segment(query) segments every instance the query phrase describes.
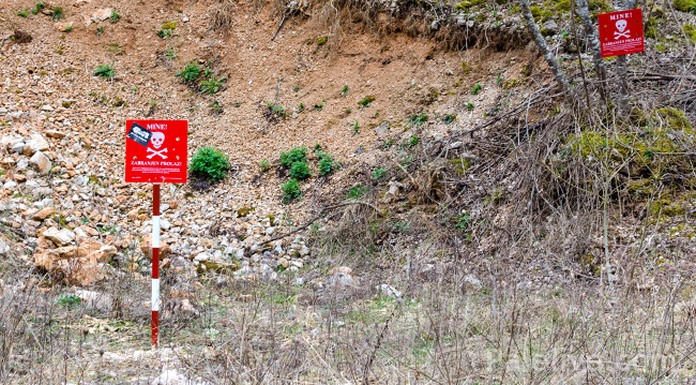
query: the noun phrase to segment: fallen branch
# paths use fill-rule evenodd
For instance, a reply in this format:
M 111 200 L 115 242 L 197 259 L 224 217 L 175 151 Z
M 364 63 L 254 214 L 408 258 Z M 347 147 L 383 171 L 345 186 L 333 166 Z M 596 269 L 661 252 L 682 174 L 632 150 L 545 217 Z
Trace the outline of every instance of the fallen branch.
M 379 213 L 380 211 L 377 207 L 367 202 L 359 201 L 352 202 L 347 202 L 323 208 L 318 214 L 306 222 L 302 225 L 286 233 L 272 238 L 259 244 L 264 245 L 287 237 L 295 234 L 309 227 L 313 223 L 324 216 L 324 214 L 335 209 L 347 206 L 354 205 L 363 205 L 371 208 L 375 211 Z
M 662 74 L 645 72 L 639 73 L 641 72 L 632 71 L 628 73 L 631 76 L 631 80 L 640 81 L 664 81 L 685 80 L 696 81 L 696 76 L 690 75 L 666 74 Z

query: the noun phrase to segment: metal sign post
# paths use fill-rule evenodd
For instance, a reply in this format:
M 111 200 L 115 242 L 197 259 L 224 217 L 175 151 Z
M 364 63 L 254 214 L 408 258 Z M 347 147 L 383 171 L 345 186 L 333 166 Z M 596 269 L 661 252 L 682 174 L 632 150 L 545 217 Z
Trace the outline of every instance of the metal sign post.
M 159 344 L 159 313 L 161 301 L 160 296 L 159 264 L 160 246 L 160 188 L 162 183 L 186 183 L 187 175 L 187 144 L 188 122 L 184 120 L 127 120 L 126 125 L 125 166 L 125 182 L 142 183 L 152 183 L 153 188 L 152 205 L 152 233 L 151 237 L 152 255 L 151 331 L 151 339 L 153 347 L 157 348 Z
M 152 344 L 155 348 L 158 347 L 159 325 L 160 293 L 159 266 L 160 236 L 160 184 L 153 184 L 153 205 L 152 228 L 152 234 L 151 238 L 152 246 L 152 284 L 151 307 L 152 311 L 151 316 L 151 336 Z

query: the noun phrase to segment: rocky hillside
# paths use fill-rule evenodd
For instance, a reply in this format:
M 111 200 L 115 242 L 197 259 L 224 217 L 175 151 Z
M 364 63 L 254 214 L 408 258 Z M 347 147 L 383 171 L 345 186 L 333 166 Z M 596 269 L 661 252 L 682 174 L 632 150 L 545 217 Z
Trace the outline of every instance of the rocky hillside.
M 695 223 L 693 149 L 695 138 L 694 52 L 696 7 L 689 0 L 643 7 L 647 52 L 620 59 L 593 60 L 592 36 L 564 1 L 532 4 L 529 13 L 570 87 L 560 87 L 525 23 L 524 9 L 511 2 L 231 1 L 155 1 L 59 0 L 41 3 L 15 0 L 0 5 L 0 200 L 0 329 L 0 377 L 4 383 L 415 383 L 686 383 L 695 379 L 688 358 L 693 352 Z M 164 186 L 162 201 L 164 321 L 162 351 L 148 350 L 151 186 L 123 183 L 125 120 L 144 118 L 189 120 L 189 158 L 203 147 L 221 148 L 232 164 L 223 182 Z M 307 153 L 308 174 L 293 186 L 294 172 L 284 160 L 294 151 Z M 614 6 L 599 0 L 588 5 L 588 22 Z

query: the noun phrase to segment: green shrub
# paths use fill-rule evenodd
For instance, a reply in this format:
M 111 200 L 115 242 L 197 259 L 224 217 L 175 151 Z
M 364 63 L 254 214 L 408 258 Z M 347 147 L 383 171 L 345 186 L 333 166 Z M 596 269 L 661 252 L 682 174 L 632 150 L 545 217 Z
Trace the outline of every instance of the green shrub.
M 19 11 L 15 14 L 18 16 L 26 18 L 29 14 L 31 12 L 24 10 L 20 11 Z
M 293 163 L 300 162 L 306 162 L 307 156 L 307 148 L 303 146 L 299 147 L 296 147 L 291 150 L 287 152 L 281 152 L 280 158 L 280 162 L 282 166 L 286 168 L 290 168 Z
M 176 73 L 176 77 L 177 76 L 181 77 L 183 82 L 188 83 L 192 83 L 196 81 L 202 72 L 202 68 L 195 63 L 191 62 L 186 64 L 186 66 L 180 71 Z
M 328 175 L 337 169 L 338 165 L 333 158 L 333 156 L 328 153 L 324 152 L 320 149 L 315 151 L 316 154 L 319 160 L 318 165 L 319 175 L 324 176 Z
M 340 91 L 339 92 L 340 95 L 342 96 L 346 96 L 350 94 L 349 87 L 347 84 L 344 84 L 344 85 Z
M 198 150 L 191 161 L 190 171 L 192 175 L 206 180 L 210 182 L 215 182 L 225 178 L 230 167 L 230 164 L 227 156 L 218 149 L 211 147 L 205 147 Z
M 295 179 L 291 179 L 281 186 L 283 193 L 283 203 L 286 204 L 290 203 L 301 195 L 300 186 L 299 182 Z
M 308 163 L 305 161 L 293 162 L 287 174 L 292 178 L 299 180 L 303 180 L 309 178 L 311 174 Z
M 103 64 L 98 66 L 96 70 L 93 73 L 93 75 L 99 77 L 107 79 L 111 79 L 115 77 L 115 70 L 113 69 L 113 65 L 107 65 Z
M 467 111 L 473 111 L 474 107 L 474 104 L 472 102 L 468 102 L 467 101 L 466 106 Z
M 317 37 L 316 44 L 319 46 L 325 45 L 328 41 L 328 37 L 326 36 L 322 36 L 318 38 Z

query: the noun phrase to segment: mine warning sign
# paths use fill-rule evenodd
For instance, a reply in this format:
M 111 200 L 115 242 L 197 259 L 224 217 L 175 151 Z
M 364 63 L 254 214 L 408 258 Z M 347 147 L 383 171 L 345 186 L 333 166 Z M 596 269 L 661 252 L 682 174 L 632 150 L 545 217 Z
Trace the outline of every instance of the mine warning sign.
M 146 183 L 187 183 L 187 143 L 188 121 L 182 120 L 127 120 L 126 125 L 126 131 L 125 182 Z
M 602 14 L 598 15 L 599 33 L 601 48 L 601 57 L 609 57 L 644 52 L 644 41 L 642 17 L 642 11 L 639 7 L 638 9 L 625 10 Z

